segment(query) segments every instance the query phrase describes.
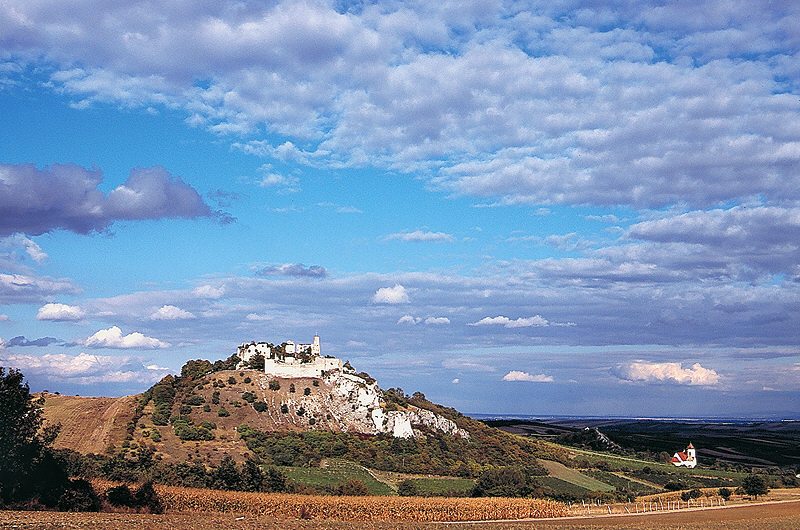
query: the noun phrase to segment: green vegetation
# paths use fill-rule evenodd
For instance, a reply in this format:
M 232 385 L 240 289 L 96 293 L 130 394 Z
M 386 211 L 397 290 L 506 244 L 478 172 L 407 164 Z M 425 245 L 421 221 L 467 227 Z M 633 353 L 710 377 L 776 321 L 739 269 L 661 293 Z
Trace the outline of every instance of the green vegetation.
M 337 433 L 326 431 L 290 432 L 263 432 L 242 424 L 238 428 L 239 436 L 246 442 L 247 447 L 267 463 L 286 466 L 318 466 L 323 459 L 330 458 L 346 459 L 375 469 L 412 473 L 470 477 L 476 477 L 487 468 L 514 465 L 527 465 L 529 469 L 537 452 L 547 456 L 558 453 L 547 448 L 541 451 L 538 442 L 520 439 L 502 432 L 484 427 L 473 432 L 471 441 L 431 430 L 424 438 L 401 439 L 385 434 L 369 437 L 363 437 L 349 433 Z M 280 410 L 289 410 L 284 404 Z
M 307 467 L 283 466 L 278 468 L 293 482 L 321 492 L 336 494 L 338 487 L 352 480 L 357 480 L 366 486 L 368 494 L 379 495 L 391 495 L 395 492 L 386 484 L 377 480 L 362 466 L 345 460 L 331 459 L 326 467 Z

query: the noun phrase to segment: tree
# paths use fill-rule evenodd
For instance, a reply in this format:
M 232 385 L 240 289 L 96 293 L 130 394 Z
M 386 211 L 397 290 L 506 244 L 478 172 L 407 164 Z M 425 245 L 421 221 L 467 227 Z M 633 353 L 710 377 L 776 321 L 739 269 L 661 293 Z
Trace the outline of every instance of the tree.
M 726 502 L 729 499 L 732 493 L 730 489 L 723 487 L 724 488 L 719 488 L 718 492 L 719 496 L 723 498 Z
M 763 476 L 752 474 L 742 480 L 742 487 L 747 495 L 753 496 L 756 500 L 759 495 L 766 495 L 769 491 Z
M 265 368 L 265 359 L 264 355 L 260 353 L 254 354 L 245 366 L 253 370 L 263 371 Z
M 58 433 L 59 426 L 43 427 L 42 409 L 43 399 L 34 399 L 21 372 L 11 368 L 6 375 L 4 367 L 0 368 L 0 506 L 23 504 L 33 506 L 40 504 L 49 507 L 60 505 L 69 509 L 96 509 L 98 502 L 90 486 L 87 490 L 85 481 L 70 481 L 65 468 L 67 464 L 57 459 L 51 447 Z

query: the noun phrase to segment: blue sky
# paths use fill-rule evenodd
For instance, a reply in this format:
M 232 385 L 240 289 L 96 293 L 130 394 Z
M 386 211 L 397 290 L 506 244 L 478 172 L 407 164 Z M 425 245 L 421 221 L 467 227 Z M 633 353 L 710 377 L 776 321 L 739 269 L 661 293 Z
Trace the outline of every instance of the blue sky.
M 664 416 L 795 416 L 800 407 L 800 39 L 794 2 L 333 2 L 129 2 L 115 6 L 86 1 L 9 2 L 0 10 L 0 365 L 22 369 L 33 388 L 92 396 L 138 393 L 191 358 L 225 359 L 242 341 L 307 341 L 318 331 L 324 350 L 375 376 L 383 387 L 398 386 L 466 412 L 487 413 Z

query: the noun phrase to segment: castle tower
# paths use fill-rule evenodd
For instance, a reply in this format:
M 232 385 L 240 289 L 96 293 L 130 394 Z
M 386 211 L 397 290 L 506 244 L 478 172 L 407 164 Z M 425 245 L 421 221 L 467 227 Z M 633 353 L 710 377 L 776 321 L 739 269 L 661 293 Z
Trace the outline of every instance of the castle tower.
M 314 355 L 319 356 L 321 351 L 320 346 L 320 339 L 318 335 L 319 334 L 315 334 L 311 348 L 311 352 L 313 356 Z
M 687 460 L 692 461 L 696 461 L 696 456 L 695 449 L 692 443 L 690 442 L 686 450 Z

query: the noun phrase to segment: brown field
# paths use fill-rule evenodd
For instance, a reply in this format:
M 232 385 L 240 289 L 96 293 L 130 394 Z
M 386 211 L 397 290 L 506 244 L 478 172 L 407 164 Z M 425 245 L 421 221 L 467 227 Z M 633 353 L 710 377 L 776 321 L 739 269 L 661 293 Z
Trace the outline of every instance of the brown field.
M 64 396 L 49 393 L 45 394 L 44 417 L 46 424 L 61 424 L 62 428 L 53 447 L 71 449 L 81 453 L 103 453 L 108 445 L 119 443 L 126 435 L 126 425 L 133 417 L 137 396 L 125 396 L 120 398 Z
M 459 521 L 563 517 L 569 514 L 566 504 L 541 499 L 499 498 L 476 498 L 356 496 L 344 497 L 313 495 L 252 493 L 156 485 L 155 489 L 167 513 L 186 512 L 222 512 L 261 517 L 265 516 L 280 519 L 305 519 L 351 521 Z M 96 491 L 103 491 L 116 483 L 98 480 L 93 482 Z
M 629 516 L 567 518 L 544 520 L 443 523 L 439 522 L 325 521 L 290 519 L 244 514 L 198 513 L 171 513 L 160 515 L 114 513 L 93 514 L 87 513 L 39 512 L 0 512 L 0 529 L 12 528 L 39 529 L 78 528 L 105 530 L 174 530 L 188 528 L 195 530 L 230 529 L 245 530 L 297 528 L 302 529 L 392 530 L 397 529 L 422 530 L 441 530 L 453 528 L 516 530 L 535 528 L 563 528 L 588 529 L 613 527 L 640 530 L 652 528 L 714 530 L 729 529 L 778 530 L 800 528 L 800 500 L 764 504 L 760 503 L 724 508 Z

